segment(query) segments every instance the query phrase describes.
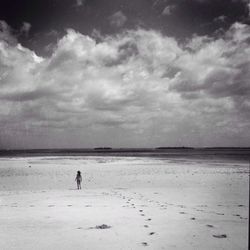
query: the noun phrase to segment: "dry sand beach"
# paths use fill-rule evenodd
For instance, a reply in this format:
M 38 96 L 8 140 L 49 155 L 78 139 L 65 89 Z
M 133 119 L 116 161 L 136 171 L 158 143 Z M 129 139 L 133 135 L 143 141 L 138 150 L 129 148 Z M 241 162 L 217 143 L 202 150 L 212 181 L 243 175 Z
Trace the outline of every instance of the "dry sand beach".
M 48 156 L 26 157 L 0 157 L 0 175 L 1 179 L 0 188 L 0 249 L 6 250 L 19 249 L 87 249 L 91 250 L 130 249 L 197 249 L 212 250 L 220 249 L 235 250 L 248 249 L 248 226 L 249 164 L 247 160 L 218 159 L 192 158 L 181 157 L 177 158 L 104 156 Z M 76 190 L 75 175 L 77 170 L 81 170 L 83 178 L 83 190 Z

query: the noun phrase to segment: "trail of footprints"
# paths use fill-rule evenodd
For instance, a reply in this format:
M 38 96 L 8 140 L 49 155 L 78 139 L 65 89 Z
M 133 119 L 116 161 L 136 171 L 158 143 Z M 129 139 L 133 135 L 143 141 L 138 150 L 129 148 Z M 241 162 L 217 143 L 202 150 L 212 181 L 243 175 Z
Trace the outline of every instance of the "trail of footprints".
M 142 227 L 149 229 L 150 229 L 150 223 L 152 220 L 152 218 L 148 218 L 145 212 L 142 208 L 143 207 L 147 207 L 147 205 L 145 204 L 136 205 L 135 200 L 139 200 L 143 202 L 143 203 L 147 202 L 151 204 L 153 204 L 161 210 L 166 210 L 168 206 L 171 206 L 180 208 L 181 210 L 185 210 L 187 207 L 183 205 L 179 205 L 171 203 L 166 202 L 162 203 L 156 200 L 152 199 L 148 199 L 143 195 L 139 193 L 135 192 L 131 195 L 125 195 L 117 191 L 112 190 L 114 191 L 108 192 L 104 192 L 101 194 L 106 195 L 115 196 L 124 200 L 126 202 L 125 203 L 122 207 L 137 209 L 139 216 L 144 217 L 146 222 Z M 192 209 L 198 212 L 215 214 L 219 216 L 223 216 L 225 214 L 224 213 L 213 211 L 206 211 L 203 209 L 208 209 L 208 205 L 201 205 L 194 207 L 189 207 Z M 227 234 L 212 234 L 213 237 L 216 238 L 220 239 L 227 238 Z M 146 232 L 148 237 L 154 236 L 157 233 L 150 230 Z M 239 214 L 232 214 L 232 216 L 237 217 L 237 218 L 247 220 L 247 218 L 243 217 Z M 209 224 L 205 225 L 205 226 L 212 229 L 217 228 L 213 225 Z M 142 246 L 149 246 L 149 243 L 146 241 L 141 243 Z M 12 202 L 11 207 L 18 207 L 18 203 L 13 203 Z M 182 215 L 186 215 L 189 213 L 183 212 L 185 211 L 180 211 L 179 214 Z M 48 204 L 47 206 L 52 208 L 56 206 L 53 204 Z M 240 207 L 245 207 L 244 205 L 240 204 L 239 205 L 235 205 L 235 206 Z M 195 217 L 191 217 L 190 220 L 195 221 L 196 219 Z M 223 205 L 219 204 L 218 207 L 226 207 L 226 205 Z M 72 207 L 72 204 L 68 204 L 65 206 L 69 207 Z M 85 207 L 93 207 L 90 205 L 85 205 Z M 34 205 L 29 205 L 29 207 L 34 207 Z M 3 206 L 9 206 L 7 205 L 0 205 L 0 207 Z M 137 208 L 138 205 L 141 208 Z M 157 194 L 159 193 L 155 193 L 153 194 Z M 81 229 L 83 228 L 79 228 L 77 229 Z
M 146 215 L 143 209 L 139 209 L 137 210 L 140 216 L 145 217 Z M 134 208 L 136 208 L 135 204 L 131 202 L 133 201 L 130 201 L 134 199 L 133 198 L 129 198 L 127 202 Z M 149 230 L 148 235 L 148 236 L 152 236 L 156 233 L 152 231 L 150 232 Z M 145 242 L 140 243 L 144 246 L 149 246 L 149 243 L 145 241 Z M 149 223 L 145 224 L 142 226 L 145 228 L 149 228 L 151 227 L 147 224 Z M 145 219 L 146 222 L 150 222 L 152 219 L 150 218 Z M 140 205 L 144 207 L 147 205 Z
M 126 201 L 125 205 L 121 206 L 124 207 L 135 209 L 137 209 L 138 214 L 142 217 L 146 217 L 145 219 L 146 223 L 141 226 L 148 229 L 150 229 L 150 223 L 152 220 L 152 218 L 147 218 L 146 214 L 143 209 L 140 208 L 144 207 L 148 207 L 147 206 L 146 204 L 135 205 L 135 200 L 139 200 L 144 202 L 142 203 L 148 202 L 155 205 L 156 206 L 160 209 L 162 210 L 166 210 L 168 206 L 178 207 L 179 208 L 183 210 L 187 208 L 186 206 L 182 205 L 173 204 L 173 203 L 164 202 L 164 204 L 156 200 L 152 199 L 148 199 L 141 194 L 135 192 L 132 194 L 138 197 L 134 198 L 136 197 L 127 196 L 117 191 L 112 191 L 111 193 L 105 192 L 101 193 L 104 195 L 108 195 L 115 196 L 122 199 Z M 225 215 L 223 213 L 212 211 L 204 211 L 209 207 L 206 205 L 201 205 L 194 207 L 190 208 L 198 212 L 215 214 L 221 216 Z M 220 239 L 227 238 L 227 234 L 212 234 L 213 237 L 216 238 Z M 148 230 L 147 235 L 149 237 L 153 236 L 157 233 L 153 231 Z M 243 217 L 239 214 L 234 214 L 231 216 L 239 217 L 237 218 L 244 219 L 248 219 Z M 149 246 L 149 242 L 145 241 L 140 243 L 143 246 Z M 209 224 L 205 225 L 205 226 L 212 229 L 217 228 L 213 225 Z M 189 213 L 183 212 L 185 211 L 180 211 L 179 214 L 182 215 L 186 215 Z M 195 221 L 196 219 L 195 217 L 191 217 L 190 220 Z M 244 207 L 244 205 L 235 205 L 238 207 Z M 50 204 L 48 207 L 54 207 L 55 205 Z M 91 207 L 91 205 L 85 205 L 85 207 Z M 66 206 L 70 207 L 73 205 L 69 204 Z M 224 207 L 221 204 L 217 206 L 220 207 Z M 139 205 L 140 209 L 137 208 Z M 159 193 L 155 193 L 153 194 L 157 194 Z M 13 204 L 11 205 L 15 205 L 17 204 Z M 77 229 L 81 229 L 83 228 L 79 228 Z
M 168 206 L 172 206 L 177 207 L 183 210 L 187 208 L 187 207 L 183 205 L 179 205 L 166 202 L 163 204 L 160 202 L 153 199 L 148 199 L 141 194 L 139 193 L 134 192 L 133 194 L 137 196 L 136 198 L 128 197 L 127 197 L 123 194 L 116 191 L 114 191 L 114 195 L 118 197 L 120 197 L 125 200 L 127 199 L 126 203 L 127 204 L 122 207 L 126 207 L 137 208 L 134 201 L 132 201 L 136 199 L 141 201 L 146 202 L 152 203 L 160 209 L 163 210 L 167 209 Z M 225 214 L 220 212 L 212 211 L 207 211 L 204 209 L 208 209 L 208 205 L 199 205 L 195 207 L 189 207 L 192 209 L 199 212 L 204 213 L 209 213 L 214 214 L 220 216 L 224 216 Z M 212 237 L 220 239 L 227 238 L 227 234 L 212 234 Z M 145 218 L 146 214 L 143 209 L 138 209 L 139 215 Z M 232 214 L 232 216 L 238 217 L 241 219 L 247 219 L 238 214 Z M 213 225 L 209 224 L 205 225 L 205 226 L 211 229 L 217 228 Z M 188 215 L 188 213 L 180 210 L 179 214 L 182 215 Z M 144 246 L 149 246 L 148 242 L 145 241 L 145 242 L 140 243 Z M 148 236 L 152 236 L 156 234 L 155 232 L 150 232 L 149 231 Z M 144 228 L 148 228 L 151 227 L 147 224 L 143 225 Z M 149 222 L 153 219 L 147 217 L 146 221 Z M 196 219 L 195 217 L 191 217 L 190 220 L 195 221 Z M 142 207 L 147 207 L 147 205 L 143 204 L 139 206 Z M 244 205 L 235 205 L 238 207 L 244 207 Z M 219 205 L 217 206 L 221 207 L 224 205 Z M 153 194 L 157 194 L 159 193 L 155 193 Z
M 137 211 L 138 215 L 142 217 L 146 217 L 145 220 L 147 222 L 143 225 L 141 226 L 147 229 L 151 228 L 150 227 L 149 223 L 152 221 L 152 218 L 147 218 L 145 211 L 140 207 L 146 207 L 148 206 L 144 204 L 138 205 L 136 205 L 134 200 L 136 199 L 130 196 L 128 197 L 122 194 L 117 192 L 118 191 L 113 191 L 113 195 L 117 196 L 119 198 L 123 198 L 121 199 L 126 200 L 126 205 L 123 205 L 123 207 L 132 208 L 137 210 L 134 211 Z M 150 237 L 156 234 L 157 233 L 149 230 L 147 233 L 147 236 Z M 149 243 L 146 241 L 142 242 L 141 241 L 141 245 L 147 247 L 145 246 L 149 246 Z M 139 194 L 139 200 L 141 200 L 143 199 L 143 195 Z M 137 206 L 139 207 L 141 208 L 137 208 Z M 136 194 L 135 192 L 134 194 Z

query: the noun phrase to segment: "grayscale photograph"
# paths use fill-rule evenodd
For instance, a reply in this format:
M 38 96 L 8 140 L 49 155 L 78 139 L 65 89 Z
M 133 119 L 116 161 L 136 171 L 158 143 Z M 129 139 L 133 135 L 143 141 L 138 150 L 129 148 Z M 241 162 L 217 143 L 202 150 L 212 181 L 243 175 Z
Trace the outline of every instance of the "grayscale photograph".
M 249 250 L 250 109 L 250 0 L 0 0 L 0 250 L 7 250 L 223 250 Z

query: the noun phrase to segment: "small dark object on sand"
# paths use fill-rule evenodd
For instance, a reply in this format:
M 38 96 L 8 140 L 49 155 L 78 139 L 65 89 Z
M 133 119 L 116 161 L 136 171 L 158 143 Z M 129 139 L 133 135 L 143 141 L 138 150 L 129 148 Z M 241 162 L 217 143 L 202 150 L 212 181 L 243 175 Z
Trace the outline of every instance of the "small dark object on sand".
M 103 225 L 98 225 L 94 228 L 99 229 L 107 229 L 112 227 L 105 224 L 101 224 Z
M 218 238 L 227 238 L 227 235 L 226 234 L 222 234 L 220 235 L 213 235 L 213 237 Z

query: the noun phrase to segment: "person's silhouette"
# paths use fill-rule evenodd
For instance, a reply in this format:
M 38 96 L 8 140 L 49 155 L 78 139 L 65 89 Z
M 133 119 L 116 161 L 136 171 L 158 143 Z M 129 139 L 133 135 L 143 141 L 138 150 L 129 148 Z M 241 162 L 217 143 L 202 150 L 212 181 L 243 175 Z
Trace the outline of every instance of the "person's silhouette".
M 77 183 L 77 189 L 81 189 L 81 185 L 82 179 L 81 172 L 79 171 L 77 171 L 77 174 L 75 180 Z

